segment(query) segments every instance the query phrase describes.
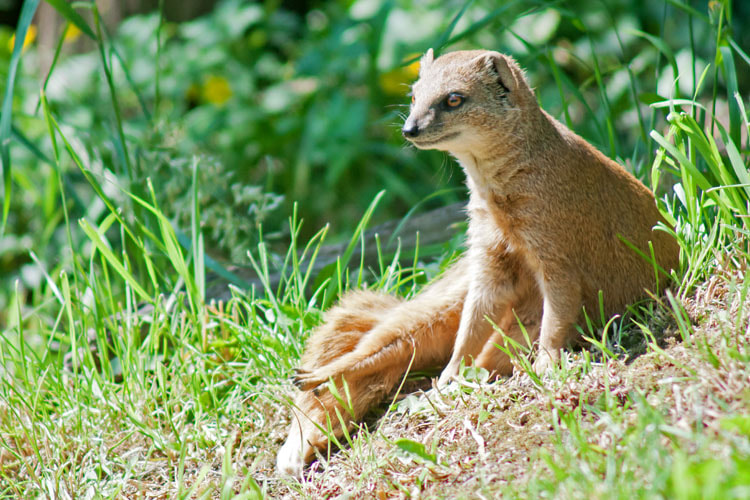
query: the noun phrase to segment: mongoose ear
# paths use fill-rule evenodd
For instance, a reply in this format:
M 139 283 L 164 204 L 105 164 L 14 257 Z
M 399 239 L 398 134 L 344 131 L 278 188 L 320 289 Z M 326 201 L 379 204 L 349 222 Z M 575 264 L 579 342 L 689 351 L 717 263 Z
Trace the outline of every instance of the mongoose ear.
M 497 82 L 504 90 L 507 93 L 515 91 L 519 88 L 519 84 L 518 77 L 511 67 L 516 65 L 512 58 L 503 54 L 496 52 L 488 52 L 480 57 L 480 62 L 483 68 L 490 71 L 497 76 Z
M 421 76 L 425 70 L 431 65 L 434 60 L 434 52 L 432 48 L 429 48 L 420 60 L 419 73 Z

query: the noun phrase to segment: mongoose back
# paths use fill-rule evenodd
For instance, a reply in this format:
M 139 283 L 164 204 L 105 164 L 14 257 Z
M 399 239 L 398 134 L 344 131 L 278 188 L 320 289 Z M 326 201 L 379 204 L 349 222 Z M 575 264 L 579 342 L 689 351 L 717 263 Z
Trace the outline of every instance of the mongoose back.
M 520 67 L 508 56 L 492 51 L 457 51 L 435 59 L 430 49 L 421 60 L 419 79 L 412 87 L 412 106 L 401 132 L 416 148 L 445 150 L 454 156 L 465 171 L 470 194 L 467 251 L 448 273 L 410 301 L 388 302 L 376 295 L 352 308 L 349 314 L 372 318 L 358 327 L 337 328 L 332 322 L 318 329 L 309 341 L 308 352 L 319 351 L 339 337 L 349 339 L 347 346 L 324 359 L 305 359 L 294 381 L 302 391 L 294 414 L 301 423 L 303 415 L 325 427 L 320 418 L 328 412 L 331 422 L 340 406 L 321 384 L 332 378 L 339 385 L 344 378 L 358 403 L 352 423 L 408 370 L 447 362 L 438 382 L 441 386 L 457 375 L 462 361 L 482 366 L 499 376 L 513 372 L 509 358 L 494 346 L 504 335 L 522 342 L 524 329 L 532 342 L 539 342 L 535 368 L 542 371 L 559 358 L 560 349 L 576 336 L 575 324 L 582 322 L 584 311 L 597 320 L 601 309 L 607 319 L 667 281 L 669 271 L 678 267 L 679 248 L 671 235 L 654 228 L 664 221 L 657 210 L 653 194 L 627 171 L 541 109 Z M 297 474 L 319 444 L 311 428 L 295 423 L 276 463 L 282 471 Z M 376 396 L 366 385 L 374 380 L 383 381 Z M 335 311 L 337 316 L 346 315 L 346 296 Z

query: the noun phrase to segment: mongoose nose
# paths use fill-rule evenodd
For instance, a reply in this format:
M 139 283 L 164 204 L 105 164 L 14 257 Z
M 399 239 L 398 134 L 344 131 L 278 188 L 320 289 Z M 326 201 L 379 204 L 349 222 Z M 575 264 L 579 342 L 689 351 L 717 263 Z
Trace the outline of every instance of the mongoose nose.
M 402 129 L 402 134 L 407 138 L 413 138 L 418 136 L 420 131 L 417 125 L 418 124 L 405 124 L 403 128 Z

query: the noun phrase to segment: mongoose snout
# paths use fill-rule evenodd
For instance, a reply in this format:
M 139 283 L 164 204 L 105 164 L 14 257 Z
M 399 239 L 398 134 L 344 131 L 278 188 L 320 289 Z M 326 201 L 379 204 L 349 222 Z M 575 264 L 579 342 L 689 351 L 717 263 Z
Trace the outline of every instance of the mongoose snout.
M 402 133 L 404 137 L 409 138 L 416 138 L 419 134 L 419 129 L 418 125 L 414 122 L 410 123 L 407 121 L 402 129 Z

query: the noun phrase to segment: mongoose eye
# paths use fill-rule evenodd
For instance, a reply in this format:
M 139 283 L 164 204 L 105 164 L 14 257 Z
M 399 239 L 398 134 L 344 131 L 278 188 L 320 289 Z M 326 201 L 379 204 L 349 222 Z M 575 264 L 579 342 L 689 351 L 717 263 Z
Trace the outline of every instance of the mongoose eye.
M 462 96 L 456 93 L 450 93 L 445 100 L 445 104 L 450 108 L 456 108 L 462 104 L 464 100 Z

